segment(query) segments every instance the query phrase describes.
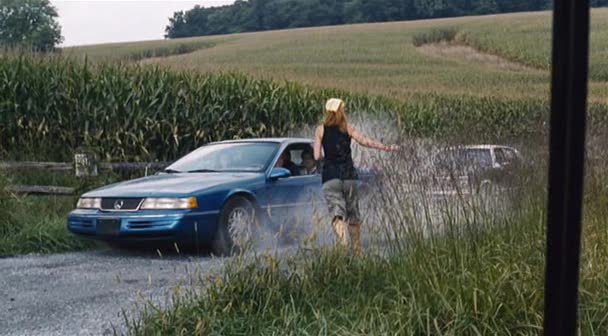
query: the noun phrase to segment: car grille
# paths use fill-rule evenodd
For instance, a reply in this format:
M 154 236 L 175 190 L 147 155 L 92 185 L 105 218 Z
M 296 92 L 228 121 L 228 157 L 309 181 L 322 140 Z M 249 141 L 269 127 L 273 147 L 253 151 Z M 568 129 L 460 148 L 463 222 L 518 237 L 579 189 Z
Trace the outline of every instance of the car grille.
M 89 219 L 77 219 L 72 220 L 69 220 L 69 224 L 71 227 L 86 228 L 93 228 L 93 220 Z
M 102 198 L 101 205 L 102 210 L 113 211 L 133 211 L 138 209 L 143 198 Z

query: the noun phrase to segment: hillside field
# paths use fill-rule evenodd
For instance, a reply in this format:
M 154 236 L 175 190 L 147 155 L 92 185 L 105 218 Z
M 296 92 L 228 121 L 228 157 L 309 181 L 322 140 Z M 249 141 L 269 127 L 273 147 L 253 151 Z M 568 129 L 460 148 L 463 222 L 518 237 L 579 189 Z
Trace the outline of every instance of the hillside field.
M 186 39 L 183 43 L 211 42 L 214 46 L 178 56 L 154 58 L 144 62 L 181 69 L 196 70 L 204 72 L 227 71 L 245 72 L 260 78 L 285 79 L 322 87 L 337 88 L 360 93 L 379 95 L 405 100 L 415 94 L 437 93 L 442 94 L 547 99 L 549 95 L 549 79 L 551 16 L 549 12 L 535 12 L 498 15 L 388 23 L 363 24 L 239 34 Z M 524 71 L 507 70 L 459 58 L 430 57 L 416 49 L 411 41 L 418 34 L 441 29 L 454 29 L 459 43 L 530 66 L 535 69 Z M 590 95 L 592 101 L 607 103 L 608 92 L 608 9 L 593 9 L 591 30 Z M 88 55 L 93 59 L 106 58 L 109 49 L 120 54 L 132 48 L 168 45 L 180 40 L 163 41 L 74 48 L 65 50 L 65 54 Z

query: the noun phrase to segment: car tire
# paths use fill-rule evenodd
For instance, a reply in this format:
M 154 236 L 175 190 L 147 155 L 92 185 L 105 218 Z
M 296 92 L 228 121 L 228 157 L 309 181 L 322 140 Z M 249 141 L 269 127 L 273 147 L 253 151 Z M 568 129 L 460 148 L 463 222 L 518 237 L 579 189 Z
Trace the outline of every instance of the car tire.
M 244 197 L 238 196 L 234 196 L 225 203 L 220 213 L 216 235 L 212 243 L 212 250 L 215 255 L 222 256 L 230 256 L 239 253 L 253 243 L 259 223 L 255 208 L 252 202 Z
M 478 189 L 478 194 L 486 195 L 490 195 L 494 193 L 495 191 L 495 186 L 493 182 L 489 180 L 484 180 L 480 182 Z

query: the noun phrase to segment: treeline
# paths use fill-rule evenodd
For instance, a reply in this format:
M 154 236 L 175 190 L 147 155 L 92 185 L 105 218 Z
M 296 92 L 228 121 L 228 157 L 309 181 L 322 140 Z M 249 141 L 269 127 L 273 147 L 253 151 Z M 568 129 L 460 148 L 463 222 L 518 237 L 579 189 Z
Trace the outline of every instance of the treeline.
M 205 8 L 197 5 L 192 10 L 175 12 L 166 29 L 166 38 L 174 38 L 233 33 L 302 27 L 306 27 L 354 23 L 408 20 L 486 14 L 543 10 L 552 8 L 552 0 L 246 0 L 238 0 L 233 5 Z M 591 0 L 592 6 L 608 6 L 608 0 Z

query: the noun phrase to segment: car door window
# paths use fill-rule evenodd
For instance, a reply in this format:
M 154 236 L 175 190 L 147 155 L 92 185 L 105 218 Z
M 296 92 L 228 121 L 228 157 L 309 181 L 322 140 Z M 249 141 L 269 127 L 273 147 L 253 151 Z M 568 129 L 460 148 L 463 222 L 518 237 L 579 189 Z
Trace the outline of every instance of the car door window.
M 315 175 L 319 173 L 316 168 L 316 163 L 314 159 L 313 151 L 312 147 L 308 144 L 303 144 L 301 148 L 299 148 L 297 154 L 300 159 L 298 163 L 300 170 L 300 175 Z
M 510 149 L 505 149 L 505 155 L 507 159 L 507 160 L 512 162 L 517 161 L 518 157 L 515 152 L 514 150 Z
M 508 159 L 506 152 L 506 151 L 500 148 L 497 148 L 494 150 L 495 154 L 496 161 L 500 166 L 507 164 L 509 160 Z
M 316 165 L 314 159 L 312 146 L 307 143 L 300 143 L 296 144 L 292 144 L 284 150 L 285 155 L 284 158 L 289 158 L 283 162 L 283 167 L 288 168 L 292 173 L 292 177 L 304 176 L 317 174 Z
M 279 157 L 278 161 L 276 162 L 275 167 L 281 167 L 289 170 L 291 174 L 291 177 L 300 175 L 299 174 L 299 170 L 300 170 L 299 166 L 295 163 L 293 162 L 294 158 L 292 154 L 293 150 L 289 147 L 283 151 Z
M 517 163 L 517 156 L 515 152 L 511 149 L 505 148 L 499 148 L 495 150 L 495 152 L 497 163 L 501 165 L 501 166 L 510 165 Z

